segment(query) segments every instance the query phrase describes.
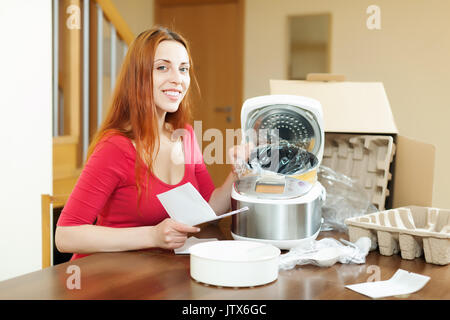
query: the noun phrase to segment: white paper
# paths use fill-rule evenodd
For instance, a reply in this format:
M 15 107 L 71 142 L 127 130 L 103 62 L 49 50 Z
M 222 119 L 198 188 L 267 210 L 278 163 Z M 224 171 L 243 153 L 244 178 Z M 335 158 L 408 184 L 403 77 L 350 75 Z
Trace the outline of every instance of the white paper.
M 219 239 L 215 238 L 199 239 L 193 236 L 188 238 L 183 246 L 174 250 L 175 254 L 190 254 L 190 248 L 194 245 L 198 243 L 213 241 L 217 241 Z
M 347 285 L 346 287 L 359 293 L 375 299 L 394 296 L 410 294 L 418 291 L 423 288 L 430 279 L 430 277 L 410 272 L 400 269 L 398 269 L 391 279 L 385 281 L 369 282 L 351 285 Z
M 217 216 L 210 206 L 196 189 L 189 182 L 185 184 L 158 195 L 156 195 L 171 218 L 179 222 L 192 226 L 222 218 L 241 212 L 248 210 L 248 207 L 244 207 L 240 209 L 224 214 Z

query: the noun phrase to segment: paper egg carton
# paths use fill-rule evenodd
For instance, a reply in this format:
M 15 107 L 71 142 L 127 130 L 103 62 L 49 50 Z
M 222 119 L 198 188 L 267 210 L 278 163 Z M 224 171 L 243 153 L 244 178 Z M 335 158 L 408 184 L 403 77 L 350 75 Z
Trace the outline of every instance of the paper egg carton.
M 375 250 L 378 246 L 380 254 L 388 256 L 401 252 L 401 258 L 410 260 L 420 257 L 424 253 L 426 262 L 441 265 L 446 265 L 450 263 L 450 210 L 445 210 L 436 208 L 412 206 L 408 206 L 395 209 L 377 212 L 358 217 L 350 218 L 345 220 L 349 230 L 349 238 L 352 243 L 362 237 L 369 237 L 372 242 L 371 250 Z
M 390 168 L 395 152 L 395 147 L 392 136 L 370 135 L 339 134 L 327 133 L 325 137 L 325 143 L 322 164 L 330 168 L 355 180 L 358 184 L 364 188 L 372 200 L 372 203 L 376 206 L 378 210 L 385 210 L 386 199 L 390 193 L 388 188 L 388 184 L 392 177 L 390 172 Z

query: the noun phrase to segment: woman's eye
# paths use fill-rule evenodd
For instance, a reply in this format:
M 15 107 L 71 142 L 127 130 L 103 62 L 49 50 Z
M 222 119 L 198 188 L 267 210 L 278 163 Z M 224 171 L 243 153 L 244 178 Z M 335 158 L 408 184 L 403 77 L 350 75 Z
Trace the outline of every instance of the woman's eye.
M 167 67 L 165 66 L 159 66 L 155 69 L 162 71 L 168 70 L 167 69 Z
M 186 73 L 190 70 L 189 69 L 188 67 L 181 67 L 180 70 L 181 72 Z

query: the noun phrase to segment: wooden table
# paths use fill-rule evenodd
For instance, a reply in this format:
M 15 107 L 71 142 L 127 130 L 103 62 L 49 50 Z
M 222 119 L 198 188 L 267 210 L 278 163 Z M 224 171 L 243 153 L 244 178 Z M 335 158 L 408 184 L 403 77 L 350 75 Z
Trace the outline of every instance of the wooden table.
M 0 282 L 0 299 L 141 299 L 190 300 L 290 300 L 317 299 L 371 299 L 344 287 L 345 285 L 365 282 L 379 269 L 381 281 L 389 279 L 399 268 L 432 277 L 423 289 L 406 297 L 394 297 L 390 299 L 450 299 L 450 267 L 427 264 L 422 257 L 411 261 L 401 259 L 400 254 L 389 257 L 380 255 L 377 251 L 370 252 L 364 265 L 345 265 L 338 263 L 328 268 L 306 265 L 287 271 L 279 271 L 279 279 L 269 284 L 252 288 L 220 288 L 199 283 L 190 277 L 190 260 L 188 255 L 176 255 L 171 251 L 153 249 L 149 250 L 115 253 L 97 253 L 73 262 L 69 262 Z M 230 220 L 226 217 L 218 224 L 203 225 L 202 230 L 196 237 L 205 238 L 231 239 L 229 226 Z M 67 281 L 71 274 L 66 272 L 71 265 L 79 266 L 81 275 L 81 289 L 67 289 Z M 348 239 L 347 235 L 334 232 L 322 232 L 318 238 L 331 237 Z

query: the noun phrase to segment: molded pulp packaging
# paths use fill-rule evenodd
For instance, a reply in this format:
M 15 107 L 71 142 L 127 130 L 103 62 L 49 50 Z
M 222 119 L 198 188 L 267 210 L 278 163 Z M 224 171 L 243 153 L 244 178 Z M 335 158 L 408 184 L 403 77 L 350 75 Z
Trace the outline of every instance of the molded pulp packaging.
M 424 253 L 426 262 L 441 265 L 445 265 L 450 263 L 450 210 L 446 210 L 428 207 L 408 206 L 369 214 L 360 217 L 350 218 L 345 221 L 349 229 L 349 237 L 351 242 L 355 242 L 362 237 L 369 237 L 372 241 L 372 245 L 371 250 L 375 250 L 378 245 L 380 254 L 388 256 L 401 252 L 401 258 L 410 260 L 419 257 Z
M 388 183 L 393 178 L 390 172 L 390 168 L 395 152 L 395 147 L 392 136 L 368 135 L 336 134 L 327 134 L 326 139 L 323 157 L 322 164 L 357 181 L 360 186 L 365 190 L 370 197 L 372 203 L 376 206 L 378 210 L 384 210 L 386 199 L 389 195 Z

